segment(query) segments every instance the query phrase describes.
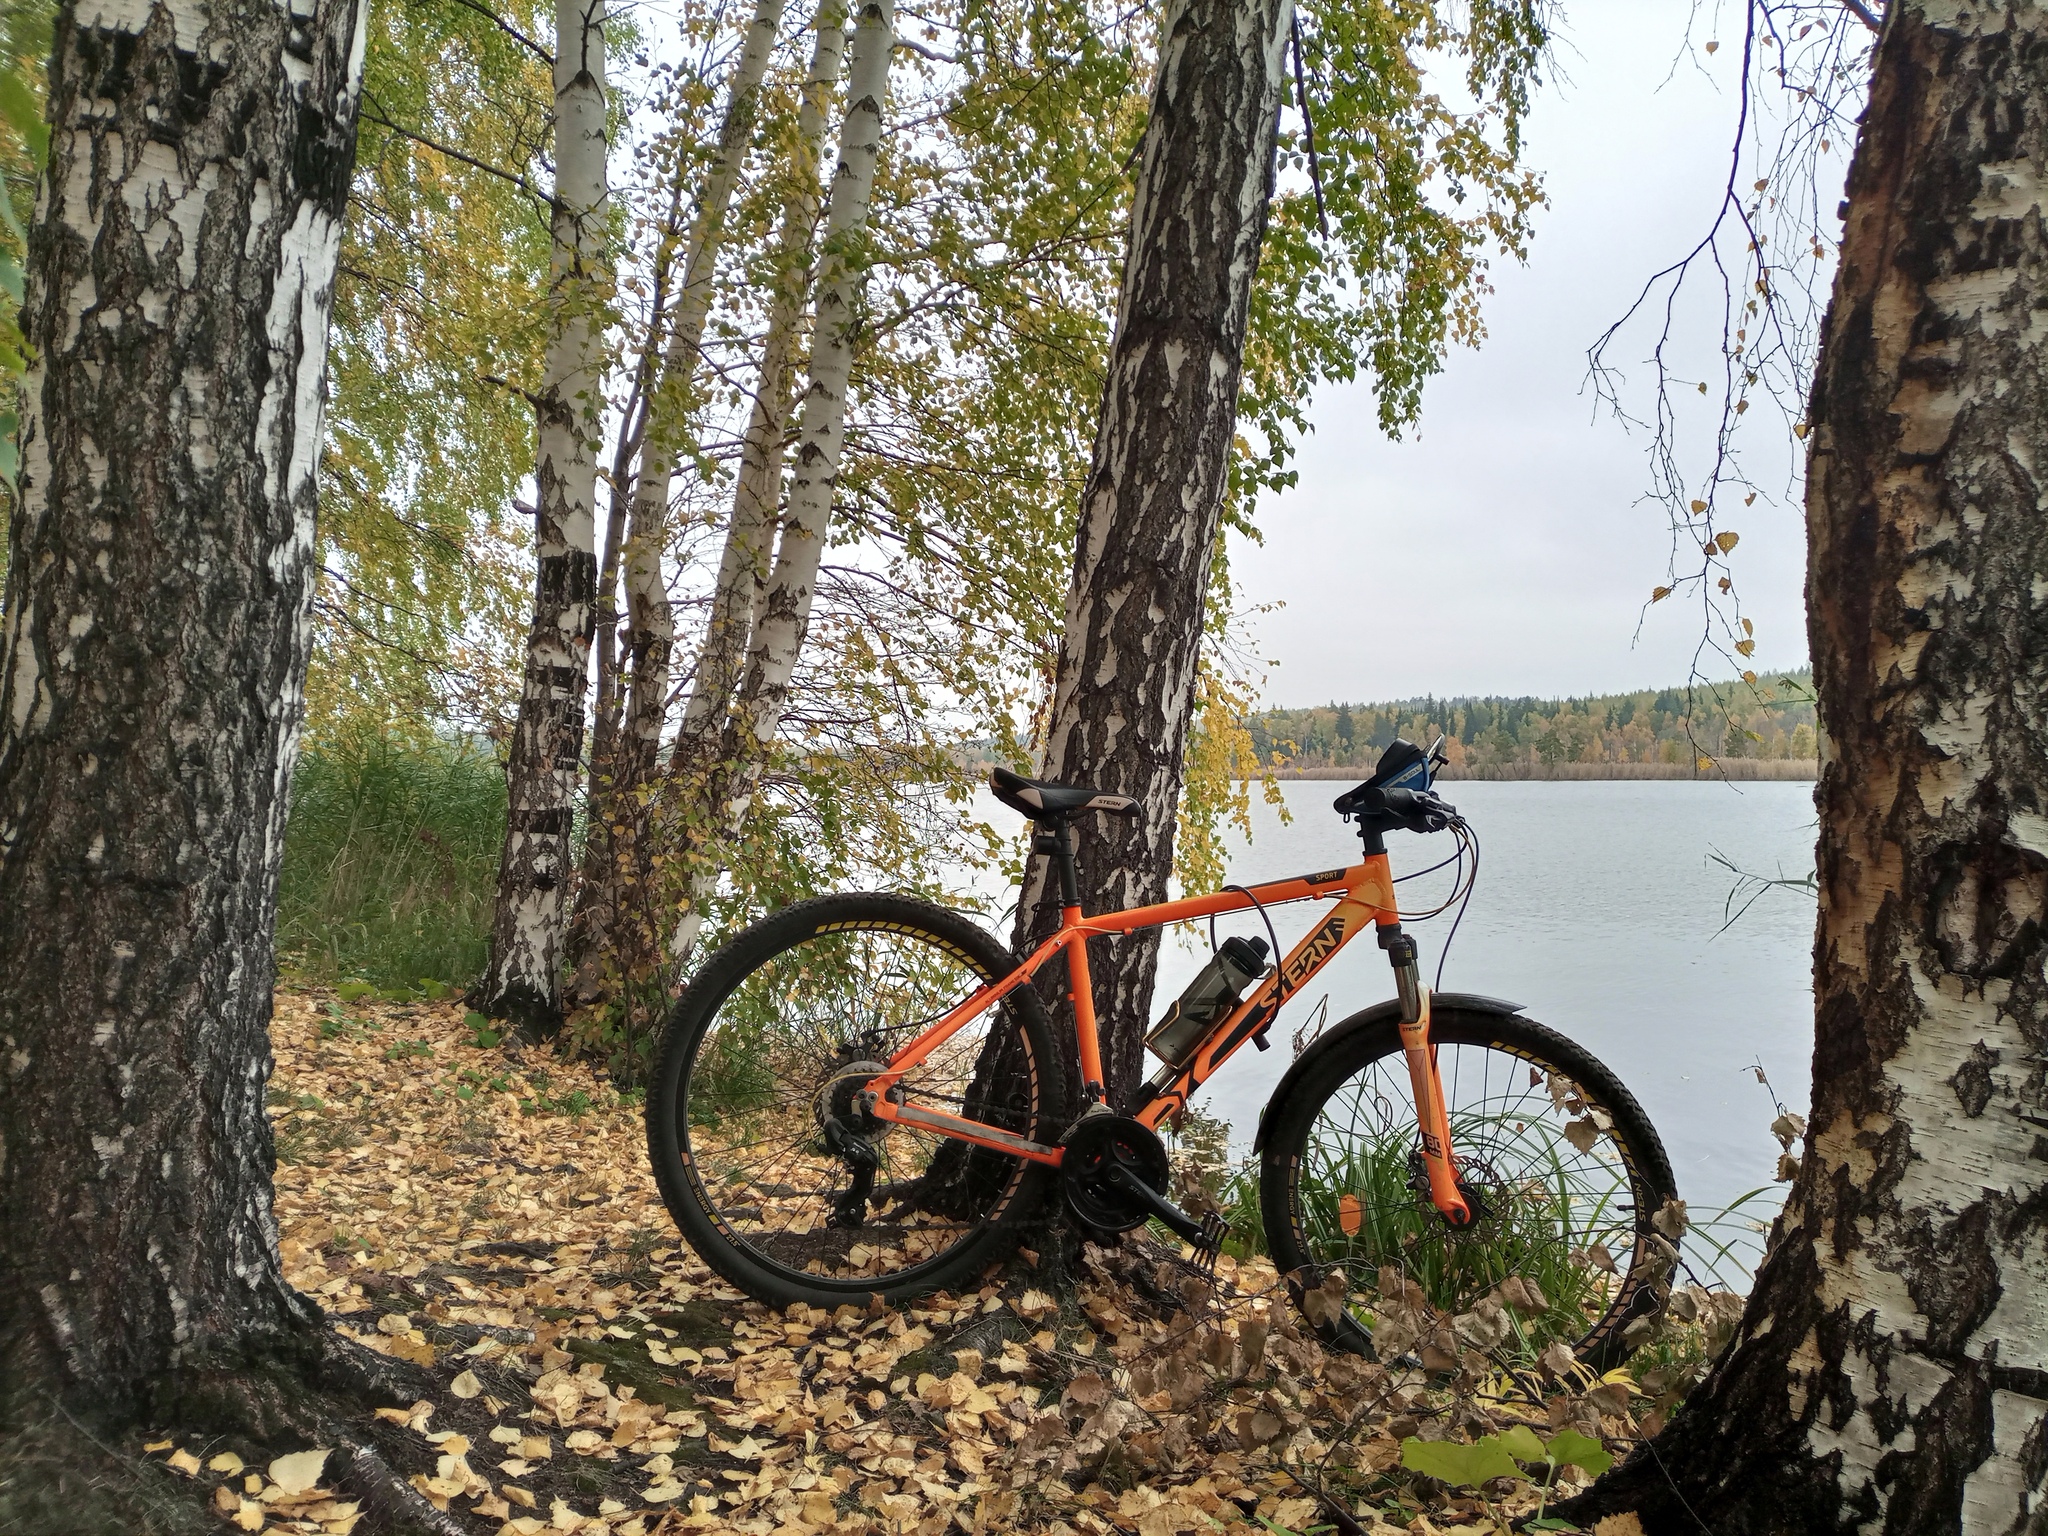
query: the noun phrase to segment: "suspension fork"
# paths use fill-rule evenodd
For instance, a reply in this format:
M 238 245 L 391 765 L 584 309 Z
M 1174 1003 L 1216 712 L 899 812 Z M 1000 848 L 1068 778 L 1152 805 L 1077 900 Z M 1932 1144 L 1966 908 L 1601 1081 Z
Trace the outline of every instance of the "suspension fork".
M 1395 972 L 1401 1007 L 1400 1034 L 1410 1076 L 1431 1200 L 1450 1225 L 1460 1228 L 1472 1222 L 1472 1211 L 1460 1190 L 1436 1048 L 1429 1035 L 1431 994 L 1420 982 L 1416 943 L 1394 922 L 1381 925 L 1377 938 Z

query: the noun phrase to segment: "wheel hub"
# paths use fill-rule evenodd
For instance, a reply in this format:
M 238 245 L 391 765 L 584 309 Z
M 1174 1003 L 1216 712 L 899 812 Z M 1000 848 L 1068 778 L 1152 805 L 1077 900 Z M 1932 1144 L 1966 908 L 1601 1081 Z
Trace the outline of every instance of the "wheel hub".
M 1468 1218 L 1462 1225 L 1454 1223 L 1439 1210 L 1437 1214 L 1445 1230 L 1455 1237 L 1467 1237 L 1476 1233 L 1493 1210 L 1488 1194 L 1500 1184 L 1498 1176 L 1486 1161 L 1461 1154 L 1455 1160 L 1458 1173 L 1457 1188 L 1467 1205 Z M 1410 1153 L 1408 1185 L 1423 1205 L 1435 1210 L 1426 1164 L 1420 1149 Z
M 885 1071 L 887 1064 L 871 1059 L 855 1059 L 837 1066 L 814 1096 L 814 1113 L 821 1128 L 835 1123 L 845 1131 L 866 1141 L 878 1140 L 892 1130 L 892 1123 L 875 1116 L 863 1097 L 873 1077 Z M 900 1089 L 891 1091 L 900 1097 Z

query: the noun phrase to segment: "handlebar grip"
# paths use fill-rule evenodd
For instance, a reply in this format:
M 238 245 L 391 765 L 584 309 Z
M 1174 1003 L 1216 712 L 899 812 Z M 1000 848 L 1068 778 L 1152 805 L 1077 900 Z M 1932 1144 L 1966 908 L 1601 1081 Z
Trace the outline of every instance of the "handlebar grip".
M 1380 792 L 1385 812 L 1398 818 L 1408 829 L 1419 832 L 1432 832 L 1444 829 L 1455 816 L 1455 808 L 1432 792 L 1400 789 L 1387 789 Z

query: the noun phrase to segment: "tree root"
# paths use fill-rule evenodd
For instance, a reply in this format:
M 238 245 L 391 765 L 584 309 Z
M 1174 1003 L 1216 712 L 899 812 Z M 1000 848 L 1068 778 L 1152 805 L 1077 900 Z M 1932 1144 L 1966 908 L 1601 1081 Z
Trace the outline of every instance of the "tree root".
M 217 1536 L 220 1524 L 201 1499 L 200 1487 L 140 1452 L 136 1430 L 144 1425 L 166 1428 L 179 1437 L 214 1436 L 253 1462 L 315 1446 L 332 1451 L 324 1481 L 364 1511 L 357 1536 L 469 1536 L 464 1523 L 424 1499 L 388 1457 L 406 1443 L 399 1433 L 368 1418 L 376 1406 L 405 1406 L 434 1394 L 431 1379 L 415 1366 L 379 1354 L 319 1324 L 252 1341 L 240 1353 L 203 1356 L 160 1380 L 140 1422 L 116 1423 L 35 1386 L 18 1389 L 0 1409 L 0 1530 L 19 1536 Z

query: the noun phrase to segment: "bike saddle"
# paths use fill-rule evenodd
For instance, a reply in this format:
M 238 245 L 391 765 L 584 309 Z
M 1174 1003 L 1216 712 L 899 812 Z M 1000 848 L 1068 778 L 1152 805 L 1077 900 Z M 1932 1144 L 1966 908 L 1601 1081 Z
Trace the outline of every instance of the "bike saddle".
M 1054 782 L 1029 779 L 998 766 L 992 769 L 990 780 L 991 790 L 1001 802 L 1035 821 L 1045 822 L 1062 819 L 1092 810 L 1124 817 L 1136 817 L 1141 805 L 1132 797 L 1097 790 L 1090 787 L 1065 785 Z

